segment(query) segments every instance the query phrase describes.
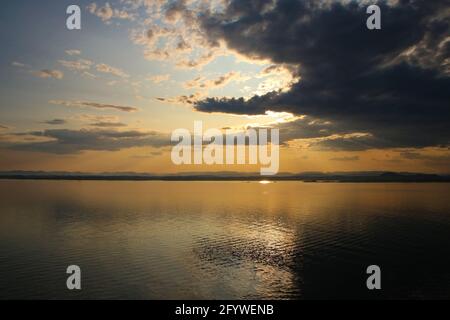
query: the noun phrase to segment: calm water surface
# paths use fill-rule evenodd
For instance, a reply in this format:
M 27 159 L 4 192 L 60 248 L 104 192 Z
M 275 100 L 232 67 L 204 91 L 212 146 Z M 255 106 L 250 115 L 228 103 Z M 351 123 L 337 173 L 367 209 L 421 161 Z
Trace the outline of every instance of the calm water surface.
M 326 298 L 450 298 L 450 184 L 351 184 L 284 182 L 265 184 L 254 182 L 124 182 L 64 181 L 0 181 L 0 298 L 76 299 L 80 298 L 103 299 L 281 299 Z M 366 277 L 365 270 L 372 263 L 382 268 L 382 291 L 370 293 L 365 286 Z M 82 268 L 82 289 L 79 293 L 66 290 L 66 267 L 74 263 Z

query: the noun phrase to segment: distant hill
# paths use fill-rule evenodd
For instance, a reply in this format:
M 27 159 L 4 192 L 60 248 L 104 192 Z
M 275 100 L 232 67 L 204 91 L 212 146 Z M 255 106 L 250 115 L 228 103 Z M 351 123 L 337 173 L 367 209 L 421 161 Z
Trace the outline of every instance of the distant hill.
M 0 172 L 0 179 L 29 180 L 100 180 L 123 181 L 210 181 L 258 181 L 262 180 L 279 181 L 329 182 L 450 182 L 450 175 L 444 175 L 420 173 L 371 171 L 369 172 L 334 172 L 330 173 L 316 172 L 292 173 L 281 173 L 275 176 L 262 176 L 256 173 L 221 172 L 205 173 L 192 172 L 186 173 L 157 175 L 159 174 L 126 172 L 116 173 L 89 173 L 73 172 L 11 171 L 9 172 Z

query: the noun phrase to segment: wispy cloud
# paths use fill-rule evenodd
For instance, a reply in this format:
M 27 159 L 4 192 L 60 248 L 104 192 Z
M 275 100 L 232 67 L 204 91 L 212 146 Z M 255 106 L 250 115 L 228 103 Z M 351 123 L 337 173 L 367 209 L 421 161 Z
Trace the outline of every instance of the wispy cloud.
M 170 79 L 170 75 L 168 74 L 163 74 L 159 75 L 155 75 L 148 78 L 148 80 L 156 84 L 158 84 L 169 80 Z
M 81 51 L 79 50 L 73 49 L 69 49 L 71 50 L 67 50 L 65 51 L 67 55 L 72 56 L 81 55 Z
M 118 116 L 112 115 L 98 115 L 86 114 L 76 115 L 75 119 L 78 120 L 85 122 L 91 122 L 89 123 L 96 122 L 119 122 L 120 120 Z
M 9 148 L 15 150 L 50 153 L 57 154 L 76 154 L 85 151 L 117 151 L 128 148 L 148 146 L 158 148 L 170 146 L 171 142 L 168 134 L 153 131 L 147 132 L 139 131 L 135 130 L 121 131 L 110 129 L 83 129 L 79 130 L 59 129 L 21 133 L 15 134 L 37 139 L 33 142 L 26 141 L 10 143 Z
M 121 69 L 114 67 L 104 63 L 99 63 L 97 64 L 91 60 L 87 59 L 80 59 L 74 60 L 59 60 L 58 63 L 64 67 L 74 72 L 79 73 L 85 76 L 92 78 L 97 78 L 98 76 L 92 73 L 92 69 L 95 65 L 95 70 L 102 73 L 112 74 L 113 75 L 122 78 L 130 78 L 130 75 Z
M 225 86 L 233 81 L 243 82 L 250 79 L 249 77 L 242 76 L 241 73 L 232 71 L 219 77 L 215 79 L 207 79 L 201 76 L 189 81 L 184 84 L 185 88 L 209 89 L 221 87 Z
M 83 59 L 79 59 L 77 60 L 68 61 L 66 60 L 60 60 L 58 61 L 61 65 L 70 70 L 75 71 L 83 71 L 90 70 L 90 69 L 93 64 L 93 62 L 89 60 Z
M 108 104 L 104 104 L 100 103 L 85 101 L 75 101 L 55 100 L 50 100 L 49 103 L 57 105 L 60 105 L 68 107 L 87 107 L 99 109 L 111 109 L 120 111 L 125 112 L 135 112 L 139 110 L 137 107 Z
M 95 3 L 91 3 L 91 4 L 87 6 L 87 10 L 92 14 L 98 17 L 104 22 L 109 24 L 111 19 L 116 18 L 116 19 L 129 20 L 134 20 L 135 16 L 132 14 L 124 10 L 113 8 L 108 2 L 103 6 L 99 6 Z
M 164 98 L 166 97 L 157 97 L 156 100 L 162 102 L 171 104 L 188 105 L 193 105 L 198 102 L 198 101 L 204 97 L 204 95 L 198 92 L 193 94 L 187 95 L 182 95 L 174 97 Z
M 25 68 L 29 67 L 29 66 L 25 64 L 20 62 L 15 61 L 10 64 L 13 66 L 19 68 Z
M 44 122 L 45 124 L 54 125 L 62 125 L 67 123 L 67 121 L 63 119 L 51 119 L 53 120 L 48 120 Z
M 111 128 L 126 127 L 127 125 L 127 124 L 119 122 L 94 122 L 96 123 L 92 123 L 89 125 L 93 127 L 106 128 Z
M 423 152 L 409 151 L 404 151 L 406 152 L 401 152 L 400 155 L 403 159 L 409 160 L 413 160 L 434 161 L 438 161 L 450 163 L 450 155 L 448 152 L 444 153 L 434 154 L 428 154 Z
M 50 69 L 32 70 L 32 66 L 29 65 L 21 62 L 15 61 L 14 60 L 11 64 L 12 67 L 28 70 L 25 72 L 28 72 L 37 77 L 45 79 L 49 79 L 51 78 L 61 80 L 59 79 L 63 79 L 64 75 L 65 74 L 61 71 L 56 69 Z
M 360 159 L 359 156 L 346 156 L 342 157 L 335 157 L 328 160 L 334 161 L 349 162 L 354 161 L 358 161 Z
M 34 71 L 32 72 L 34 75 L 40 78 L 47 79 L 49 78 L 58 79 L 58 80 L 63 78 L 64 77 L 64 73 L 61 71 L 57 70 L 43 69 L 44 70 Z
M 130 76 L 122 70 L 103 63 L 96 65 L 96 70 L 103 73 L 108 73 L 114 75 L 118 77 L 125 78 L 129 78 Z

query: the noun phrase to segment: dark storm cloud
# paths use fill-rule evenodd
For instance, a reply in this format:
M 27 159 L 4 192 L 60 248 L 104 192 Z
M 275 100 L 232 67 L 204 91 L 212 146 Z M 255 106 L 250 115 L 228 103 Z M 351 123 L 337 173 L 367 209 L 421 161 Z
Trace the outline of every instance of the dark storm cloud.
M 47 141 L 27 143 L 15 143 L 9 146 L 10 149 L 24 151 L 41 152 L 59 154 L 75 154 L 84 151 L 117 151 L 123 149 L 135 147 L 154 147 L 158 148 L 170 145 L 170 136 L 162 133 L 154 132 L 128 131 L 102 130 L 91 130 L 83 129 L 79 130 L 59 129 L 23 133 L 18 133 L 17 136 L 32 136 L 40 138 L 48 138 L 52 140 Z
M 342 4 L 338 2 L 281 0 L 277 1 L 255 1 L 230 0 L 224 12 L 205 13 L 198 17 L 213 46 L 223 39 L 229 47 L 249 57 L 268 58 L 274 62 L 299 66 L 295 72 L 302 77 L 288 92 L 273 92 L 246 100 L 242 98 L 222 99 L 207 98 L 196 103 L 195 109 L 205 112 L 220 112 L 238 114 L 264 114 L 266 110 L 285 111 L 329 121 L 333 124 L 329 134 L 363 132 L 372 134 L 364 137 L 326 140 L 317 143 L 327 148 L 358 150 L 395 147 L 420 147 L 450 144 L 450 40 L 450 14 L 447 1 L 401 1 L 393 6 L 380 2 L 382 17 L 382 30 L 368 30 L 365 25 L 367 17 L 366 6 L 353 2 Z M 324 136 L 324 131 L 317 131 L 317 137 Z M 303 136 L 301 129 L 295 131 L 291 124 L 291 129 Z

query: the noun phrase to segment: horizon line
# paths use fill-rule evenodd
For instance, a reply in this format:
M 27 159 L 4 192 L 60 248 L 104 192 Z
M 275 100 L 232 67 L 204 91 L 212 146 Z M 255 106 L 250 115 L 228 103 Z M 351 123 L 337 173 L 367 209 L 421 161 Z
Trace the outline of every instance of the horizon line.
M 7 172 L 0 172 L 0 180 L 77 180 L 106 181 L 265 181 L 292 181 L 315 182 L 413 182 L 450 182 L 450 174 L 445 174 L 378 171 L 329 172 L 283 173 L 271 176 L 262 176 L 256 173 L 222 172 L 193 172 L 166 174 L 138 173 L 127 172 L 105 173 L 58 172 L 34 171 L 11 171 Z

